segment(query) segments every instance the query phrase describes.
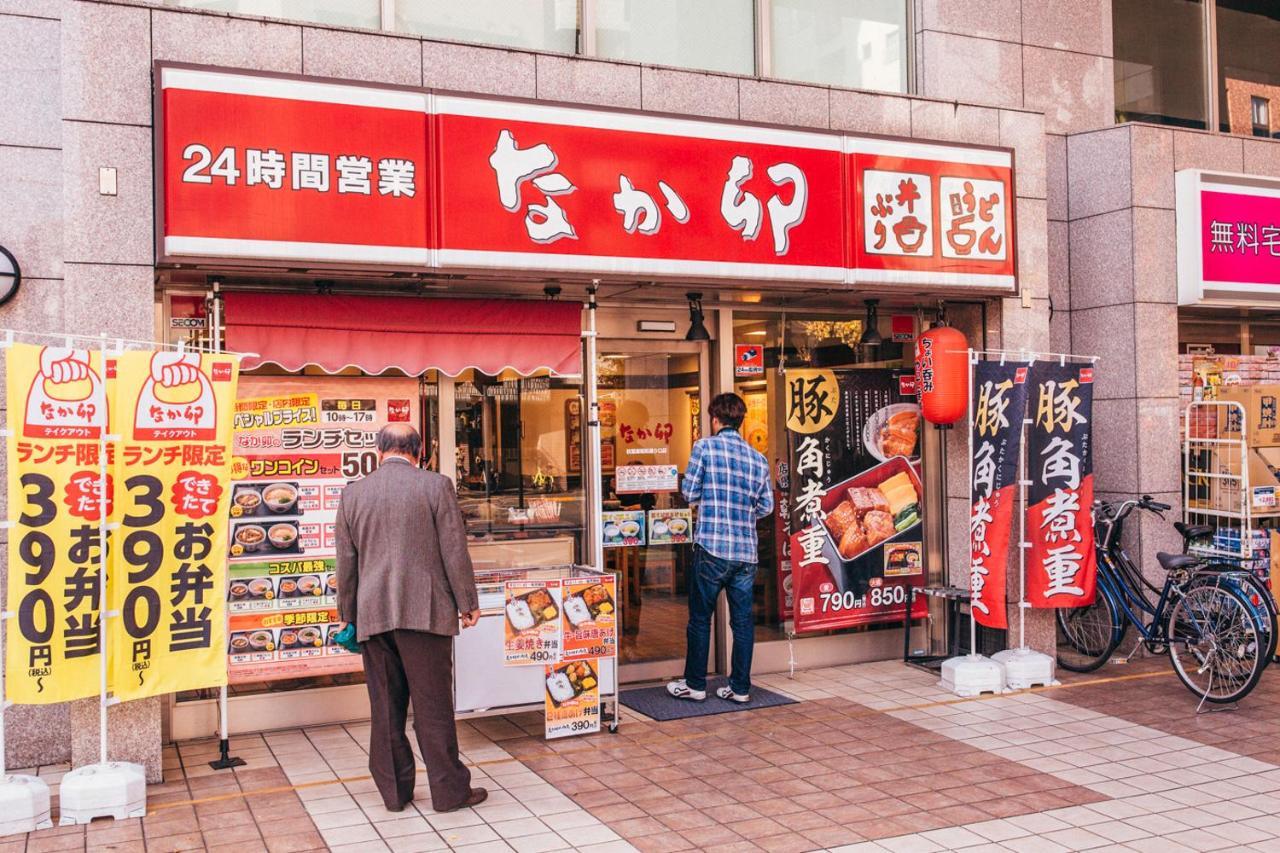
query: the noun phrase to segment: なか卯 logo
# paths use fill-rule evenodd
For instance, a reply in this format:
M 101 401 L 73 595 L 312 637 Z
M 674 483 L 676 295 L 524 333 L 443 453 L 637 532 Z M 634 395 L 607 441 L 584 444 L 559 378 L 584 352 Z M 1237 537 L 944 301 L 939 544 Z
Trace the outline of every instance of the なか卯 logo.
M 107 411 L 103 380 L 92 366 L 89 350 L 45 346 L 40 352 L 39 369 L 28 391 L 23 430 L 24 438 L 99 439 L 106 425 Z
M 217 436 L 217 404 L 210 378 L 201 368 L 200 354 L 173 352 L 157 352 L 152 356 L 149 376 L 140 390 L 135 413 L 135 438 L 141 440 L 215 440 Z

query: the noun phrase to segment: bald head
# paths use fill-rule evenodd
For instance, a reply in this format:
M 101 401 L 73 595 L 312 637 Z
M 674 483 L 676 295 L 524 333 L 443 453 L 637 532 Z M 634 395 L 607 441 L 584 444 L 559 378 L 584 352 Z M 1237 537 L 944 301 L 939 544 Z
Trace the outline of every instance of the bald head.
M 398 456 L 405 458 L 416 464 L 419 460 L 421 449 L 421 438 L 417 430 L 411 425 L 407 423 L 393 423 L 382 427 L 377 436 L 377 448 L 381 457 Z

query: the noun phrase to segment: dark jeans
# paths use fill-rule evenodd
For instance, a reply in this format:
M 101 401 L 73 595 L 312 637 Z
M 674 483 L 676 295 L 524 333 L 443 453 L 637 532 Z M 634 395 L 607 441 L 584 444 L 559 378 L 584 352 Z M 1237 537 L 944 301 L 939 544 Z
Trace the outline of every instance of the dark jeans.
M 753 590 L 757 564 L 721 559 L 695 545 L 692 573 L 688 586 L 689 618 L 687 629 L 687 651 L 684 675 L 687 685 L 693 690 L 705 690 L 711 625 L 719 593 L 723 588 L 728 600 L 733 640 L 730 685 L 736 694 L 747 695 L 750 689 L 750 676 L 754 643 Z

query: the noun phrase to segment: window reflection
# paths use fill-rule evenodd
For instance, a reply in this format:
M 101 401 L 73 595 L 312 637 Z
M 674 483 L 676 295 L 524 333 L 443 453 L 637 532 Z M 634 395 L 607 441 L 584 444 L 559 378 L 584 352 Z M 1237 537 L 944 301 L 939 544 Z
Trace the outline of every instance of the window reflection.
M 854 4 L 841 0 L 771 0 L 772 77 L 837 86 L 899 92 L 907 89 L 906 0 L 863 0 Z
M 163 0 L 164 4 L 184 8 L 304 21 L 341 26 L 378 29 L 380 25 L 380 0 Z
M 578 4 L 572 0 L 468 0 L 449 2 L 438 0 L 395 0 L 395 29 L 428 37 L 572 54 L 577 50 L 578 20 Z
M 559 544 L 539 551 L 538 563 L 566 563 L 578 561 L 583 518 L 580 380 L 546 376 L 522 377 L 510 372 L 496 377 L 469 370 L 460 375 L 454 382 L 455 416 L 456 485 L 477 568 L 501 567 L 529 552 L 501 544 L 541 539 Z M 433 442 L 432 453 L 439 453 L 439 442 Z
M 1280 136 L 1272 107 L 1280 101 L 1280 58 L 1275 47 L 1280 43 L 1280 4 L 1255 0 L 1218 0 L 1216 24 L 1217 31 L 1218 89 L 1220 130 L 1230 133 L 1268 137 Z
M 1126 0 L 1112 4 L 1115 64 L 1115 93 L 1117 122 L 1140 121 L 1202 129 L 1207 127 L 1206 111 L 1204 7 L 1200 0 Z
M 754 9 L 751 0 L 616 0 L 596 0 L 596 51 L 601 57 L 749 75 L 754 72 Z

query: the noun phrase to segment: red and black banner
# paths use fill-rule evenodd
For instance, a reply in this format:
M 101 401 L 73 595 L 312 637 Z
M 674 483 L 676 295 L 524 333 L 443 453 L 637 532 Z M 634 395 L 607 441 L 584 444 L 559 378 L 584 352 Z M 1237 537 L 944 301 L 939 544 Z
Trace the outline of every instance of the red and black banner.
M 1027 363 L 980 361 L 974 366 L 972 436 L 972 462 L 970 536 L 970 585 L 975 619 L 985 627 L 1007 629 L 1006 590 L 1008 548 L 1017 496 L 1018 465 L 1027 400 L 1028 368 Z
M 1035 363 L 1031 371 L 1031 420 L 1027 462 L 1029 481 L 1027 535 L 1032 545 L 1027 567 L 1027 599 L 1034 607 L 1073 607 L 1090 605 L 1095 598 L 1096 566 L 1092 520 L 1093 486 L 1091 442 L 1093 366 Z

